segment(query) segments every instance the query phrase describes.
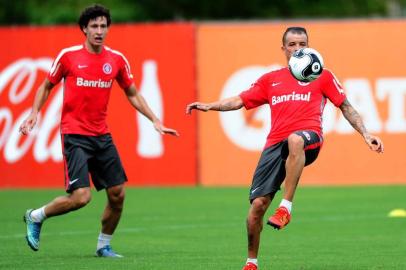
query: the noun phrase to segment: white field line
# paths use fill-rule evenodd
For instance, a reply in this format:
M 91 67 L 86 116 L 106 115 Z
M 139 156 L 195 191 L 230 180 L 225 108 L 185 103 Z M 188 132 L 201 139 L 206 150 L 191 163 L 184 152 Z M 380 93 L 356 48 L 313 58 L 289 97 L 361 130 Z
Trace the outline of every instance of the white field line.
M 125 228 L 117 229 L 115 234 L 120 233 L 136 233 L 155 230 L 161 231 L 170 230 L 176 230 L 193 229 L 200 228 L 221 227 L 225 227 L 242 226 L 244 223 L 230 223 L 228 224 L 219 224 L 215 225 L 211 224 L 195 224 L 173 225 L 156 226 L 133 228 Z M 82 230 L 78 231 L 62 232 L 53 233 L 41 232 L 41 236 L 58 236 L 81 235 L 85 235 L 98 234 L 97 230 Z M 5 239 L 20 238 L 25 237 L 25 234 L 19 233 L 20 234 L 0 235 L 0 239 Z
M 201 223 L 199 224 L 178 224 L 170 225 L 154 226 L 131 228 L 121 228 L 117 229 L 116 233 L 137 233 L 156 230 L 160 231 L 171 230 L 198 229 L 196 228 L 213 228 L 234 227 L 245 226 L 245 222 L 243 218 L 238 221 L 226 223 L 208 224 Z M 330 222 L 345 221 L 370 220 L 387 219 L 387 216 L 379 214 L 374 215 L 353 215 L 327 216 L 320 218 L 315 219 L 311 217 L 302 217 L 299 219 L 294 219 L 294 223 L 309 223 Z M 97 234 L 99 231 L 91 230 L 81 230 L 77 231 L 69 231 L 53 233 L 41 232 L 41 235 L 52 236 L 87 235 Z M 0 239 L 10 239 L 21 238 L 25 237 L 25 233 L 17 233 L 19 234 L 0 235 Z M 22 232 L 24 232 L 24 227 L 22 223 Z

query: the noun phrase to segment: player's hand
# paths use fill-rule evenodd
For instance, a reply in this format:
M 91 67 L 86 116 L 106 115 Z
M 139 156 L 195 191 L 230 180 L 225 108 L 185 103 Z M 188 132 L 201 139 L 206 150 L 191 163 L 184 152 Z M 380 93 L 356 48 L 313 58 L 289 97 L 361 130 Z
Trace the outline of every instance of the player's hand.
M 31 113 L 23 122 L 20 127 L 19 130 L 22 134 L 26 135 L 30 132 L 31 132 L 35 125 L 36 125 L 37 119 L 37 114 L 33 113 Z
M 179 134 L 176 130 L 163 126 L 161 122 L 157 120 L 158 121 L 154 121 L 153 125 L 157 132 L 158 132 L 163 135 L 166 134 L 168 134 L 174 136 L 179 136 Z
M 379 137 L 373 135 L 367 134 L 364 138 L 370 149 L 378 153 L 383 153 L 384 151 L 384 147 L 383 143 Z
M 209 110 L 210 110 L 210 105 L 205 103 L 195 102 L 194 103 L 188 104 L 186 108 L 186 114 L 191 114 L 192 110 L 194 109 L 206 112 Z

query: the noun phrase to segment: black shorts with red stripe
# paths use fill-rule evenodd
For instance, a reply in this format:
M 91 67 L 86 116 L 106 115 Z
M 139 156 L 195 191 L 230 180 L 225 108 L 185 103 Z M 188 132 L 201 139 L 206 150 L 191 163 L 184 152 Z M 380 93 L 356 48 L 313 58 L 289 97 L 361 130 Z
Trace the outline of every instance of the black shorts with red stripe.
M 285 167 L 285 162 L 289 154 L 288 141 L 286 138 L 285 140 L 266 148 L 262 153 L 253 177 L 252 185 L 251 185 L 249 198 L 251 202 L 255 198 L 264 196 L 270 194 L 273 196 L 279 189 L 284 180 L 286 174 Z M 323 142 L 322 138 L 316 132 L 309 130 L 295 131 L 294 133 L 302 137 L 304 141 L 305 161 L 305 166 L 309 165 L 316 160 Z
M 118 153 L 110 134 L 106 134 L 98 136 L 90 136 L 74 134 L 62 134 L 63 151 L 65 175 L 65 190 L 69 193 L 76 189 L 84 187 L 90 187 L 89 173 L 96 189 L 100 190 L 124 183 L 127 178 Z

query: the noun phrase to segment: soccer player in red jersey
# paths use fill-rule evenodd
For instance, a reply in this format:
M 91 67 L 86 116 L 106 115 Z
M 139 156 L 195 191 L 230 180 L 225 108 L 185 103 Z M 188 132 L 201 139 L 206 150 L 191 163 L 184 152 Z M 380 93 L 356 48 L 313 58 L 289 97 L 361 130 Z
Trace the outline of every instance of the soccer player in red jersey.
M 92 177 L 92 181 L 97 190 L 106 189 L 107 203 L 101 220 L 102 226 L 99 236 L 96 251 L 96 255 L 100 257 L 123 257 L 112 250 L 110 241 L 120 219 L 125 195 L 124 184 L 127 179 L 117 151 L 106 124 L 107 106 L 113 81 L 116 80 L 125 93 L 131 105 L 150 120 L 158 133 L 178 136 L 177 131 L 164 126 L 151 110 L 144 99 L 138 92 L 134 84 L 129 64 L 123 54 L 103 45 L 111 22 L 110 11 L 101 5 L 93 5 L 85 9 L 81 14 L 79 20 L 79 27 L 86 37 L 84 44 L 63 49 L 56 58 L 47 77 L 37 91 L 31 113 L 21 125 L 20 130 L 23 134 L 29 133 L 36 124 L 38 113 L 49 95 L 52 88 L 64 78 L 64 91 L 61 121 L 61 130 L 65 171 L 65 178 L 67 195 L 56 198 L 44 206 L 34 210 L 28 209 L 24 217 L 27 226 L 27 233 L 26 237 L 28 245 L 36 252 L 39 248 L 40 233 L 42 224 L 46 218 L 64 214 L 78 209 L 88 204 L 91 199 L 89 172 Z
M 281 229 L 290 222 L 293 198 L 301 174 L 304 167 L 314 162 L 317 157 L 323 142 L 321 122 L 323 110 L 327 99 L 340 109 L 353 128 L 360 133 L 371 150 L 382 153 L 384 149 L 382 141 L 377 137 L 368 133 L 360 116 L 347 99 L 341 86 L 333 74 L 325 68 L 318 80 L 308 83 L 298 82 L 290 73 L 287 66 L 278 70 L 272 71 L 263 75 L 247 90 L 236 96 L 211 103 L 195 102 L 187 105 L 186 113 L 190 114 L 194 109 L 206 112 L 210 110 L 219 111 L 237 110 L 242 108 L 251 109 L 266 104 L 270 105 L 271 113 L 271 129 L 257 167 L 254 174 L 249 197 L 251 205 L 247 216 L 248 258 L 243 270 L 255 270 L 258 266 L 257 258 L 260 240 L 260 236 L 263 226 L 263 216 L 283 181 L 285 185 L 283 198 L 274 215 L 269 218 L 267 223 L 277 229 Z M 285 32 L 282 39 L 282 50 L 288 62 L 291 55 L 298 49 L 308 47 L 308 36 L 305 28 L 299 27 L 290 27 Z

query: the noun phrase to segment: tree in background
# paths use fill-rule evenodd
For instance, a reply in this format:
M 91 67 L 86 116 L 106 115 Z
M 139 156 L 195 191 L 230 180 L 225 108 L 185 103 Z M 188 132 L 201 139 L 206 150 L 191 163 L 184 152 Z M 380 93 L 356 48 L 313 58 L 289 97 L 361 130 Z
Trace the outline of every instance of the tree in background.
M 163 21 L 196 20 L 276 19 L 321 18 L 345 18 L 368 17 L 399 17 L 406 16 L 406 0 L 338 0 L 334 1 L 326 0 L 247 0 L 140 0 L 102 0 L 98 1 L 80 0 L 0 0 L 0 24 L 4 25 L 17 24 L 67 24 L 76 23 L 77 16 L 83 8 L 97 2 L 110 8 L 114 22 L 140 22 Z

